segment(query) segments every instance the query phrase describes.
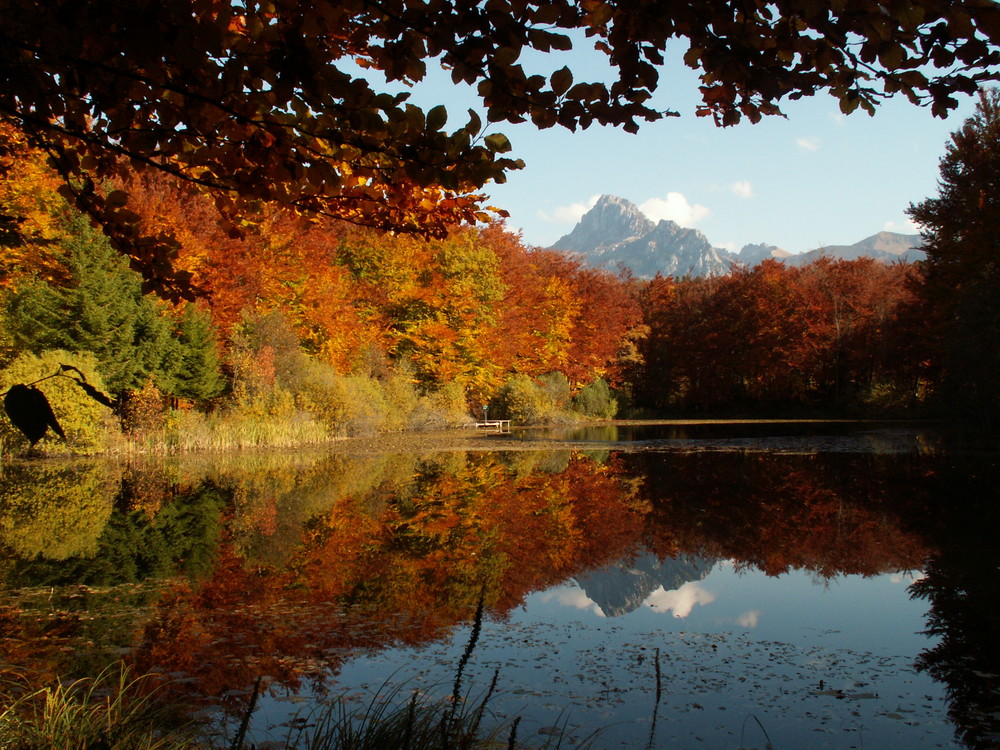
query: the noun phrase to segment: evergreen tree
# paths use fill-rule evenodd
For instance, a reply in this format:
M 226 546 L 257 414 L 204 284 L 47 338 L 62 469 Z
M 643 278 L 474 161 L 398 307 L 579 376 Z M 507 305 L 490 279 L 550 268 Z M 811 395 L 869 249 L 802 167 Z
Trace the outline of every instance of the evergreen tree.
M 178 396 L 198 401 L 214 398 L 221 393 L 225 385 L 225 380 L 221 370 L 217 333 L 207 312 L 193 304 L 187 304 L 181 317 L 177 333 L 177 346 L 179 355 L 172 374 L 173 380 L 172 388 L 167 390 Z
M 163 379 L 177 357 L 179 346 L 173 339 L 161 302 L 142 294 L 140 279 L 114 251 L 107 240 L 79 214 L 68 219 L 71 231 L 65 247 L 65 263 L 72 281 L 64 286 L 57 286 L 37 279 L 25 284 L 12 296 L 8 308 L 8 318 L 15 349 L 37 353 L 52 349 L 93 353 L 98 361 L 98 369 L 109 389 L 116 393 L 140 387 L 151 373 L 157 379 Z
M 950 408 L 977 415 L 995 425 L 1000 417 L 1000 89 L 982 90 L 976 111 L 953 136 L 940 163 L 939 195 L 909 207 L 909 216 L 921 226 L 927 255 L 921 289 L 933 313 L 934 346 L 940 357 L 939 392 Z

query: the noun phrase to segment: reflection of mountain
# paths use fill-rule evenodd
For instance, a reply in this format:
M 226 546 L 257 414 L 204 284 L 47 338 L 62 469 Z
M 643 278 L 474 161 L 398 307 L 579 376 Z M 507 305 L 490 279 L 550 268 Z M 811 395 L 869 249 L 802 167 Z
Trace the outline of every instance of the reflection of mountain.
M 576 577 L 577 582 L 589 599 L 597 604 L 605 616 L 615 617 L 637 610 L 653 592 L 660 588 L 669 591 L 678 589 L 685 583 L 704 579 L 715 565 L 716 560 L 685 556 L 661 560 L 650 552 L 633 559 L 627 559 Z

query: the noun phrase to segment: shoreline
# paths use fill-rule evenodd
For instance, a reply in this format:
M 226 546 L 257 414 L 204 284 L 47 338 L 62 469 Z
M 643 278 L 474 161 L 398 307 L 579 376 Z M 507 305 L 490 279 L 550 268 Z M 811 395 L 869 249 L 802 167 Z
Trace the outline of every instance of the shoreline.
M 0 466 L 55 461 L 93 460 L 134 461 L 172 459 L 246 454 L 304 452 L 323 452 L 348 455 L 374 455 L 388 453 L 422 453 L 468 451 L 476 452 L 499 451 L 586 451 L 613 449 L 620 452 L 643 452 L 658 449 L 644 442 L 591 440 L 554 437 L 543 439 L 532 439 L 524 436 L 531 433 L 567 431 L 612 427 L 676 427 L 714 425 L 877 425 L 882 427 L 939 424 L 939 420 L 859 418 L 679 418 L 669 419 L 614 420 L 515 427 L 513 433 L 488 432 L 468 426 L 427 430 L 411 430 L 334 438 L 325 442 L 303 444 L 295 447 L 262 445 L 213 451 L 135 452 L 96 454 L 38 453 L 31 455 L 7 455 L 0 458 Z

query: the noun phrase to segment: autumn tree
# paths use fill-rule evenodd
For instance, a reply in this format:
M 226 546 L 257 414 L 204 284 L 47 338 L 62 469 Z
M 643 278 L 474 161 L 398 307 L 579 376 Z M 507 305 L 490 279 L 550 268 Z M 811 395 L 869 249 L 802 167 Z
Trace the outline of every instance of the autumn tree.
M 3 300 L 5 322 L 13 351 L 40 354 L 48 350 L 94 353 L 98 369 L 107 388 L 116 394 L 140 388 L 151 377 L 163 391 L 182 397 L 201 399 L 217 396 L 223 383 L 214 324 L 188 303 L 183 310 L 171 311 L 163 301 L 142 294 L 140 276 L 128 268 L 123 258 L 112 250 L 109 241 L 81 216 L 71 211 L 59 222 L 62 239 L 50 249 L 52 274 L 38 272 L 20 278 Z
M 65 200 L 58 194 L 59 176 L 48 166 L 44 152 L 29 147 L 26 136 L 10 124 L 0 120 L 0 185 L 0 246 L 3 250 L 3 261 L 0 265 L 0 290 L 8 289 L 22 277 L 34 275 L 47 281 L 65 279 L 65 270 L 54 250 L 66 236 L 64 223 L 59 218 L 66 210 Z
M 1000 237 L 1000 89 L 983 90 L 975 112 L 952 137 L 940 164 L 939 194 L 909 208 L 909 214 L 921 227 L 927 255 L 920 291 L 930 306 L 941 370 L 938 383 L 949 406 L 995 423 L 1000 416 Z
M 991 0 L 944 3 L 934 0 L 884 4 L 848 0 L 835 8 L 805 0 L 648 4 L 640 0 L 476 2 L 395 0 L 302 3 L 284 0 L 263 4 L 38 0 L 5 4 L 0 43 L 0 113 L 34 144 L 47 150 L 78 205 L 101 223 L 118 248 L 143 270 L 151 287 L 172 296 L 187 293 L 189 278 L 171 266 L 177 243 L 168 233 L 142 231 L 126 190 L 105 191 L 101 183 L 130 169 L 162 169 L 211 193 L 234 233 L 260 200 L 390 229 L 440 234 L 452 223 L 485 218 L 478 189 L 521 165 L 506 155 L 511 144 L 473 111 L 457 120 L 440 105 L 424 111 L 391 89 L 422 81 L 432 65 L 444 67 L 454 83 L 475 86 L 487 121 L 584 128 L 597 123 L 634 130 L 669 113 L 654 99 L 669 43 L 685 45 L 684 63 L 700 73 L 702 101 L 698 111 L 724 125 L 780 113 L 781 102 L 827 90 L 847 113 L 858 108 L 871 112 L 882 99 L 898 93 L 943 115 L 957 104 L 954 94 L 974 92 L 980 81 L 995 78 L 1000 56 L 1000 8 Z M 612 72 L 609 83 L 578 81 L 557 53 L 588 45 L 605 55 Z
M 811 406 L 890 409 L 914 405 L 919 396 L 925 356 L 920 344 L 921 318 L 908 284 L 914 269 L 906 264 L 885 265 L 869 259 L 834 261 L 823 259 L 802 268 L 786 266 L 770 259 L 754 269 L 740 268 L 724 278 L 675 279 L 658 277 L 641 285 L 639 297 L 649 334 L 639 344 L 643 362 L 632 373 L 640 405 L 657 409 L 714 409 L 738 406 Z
M 815 387 L 824 399 L 831 402 L 855 399 L 865 391 L 887 395 L 894 392 L 899 399 L 913 401 L 920 395 L 928 351 L 924 323 L 925 315 L 912 290 L 912 281 L 918 273 L 914 264 L 897 263 L 885 264 L 870 258 L 860 258 L 850 261 L 821 258 L 803 269 L 800 282 L 810 310 L 809 316 L 816 347 Z

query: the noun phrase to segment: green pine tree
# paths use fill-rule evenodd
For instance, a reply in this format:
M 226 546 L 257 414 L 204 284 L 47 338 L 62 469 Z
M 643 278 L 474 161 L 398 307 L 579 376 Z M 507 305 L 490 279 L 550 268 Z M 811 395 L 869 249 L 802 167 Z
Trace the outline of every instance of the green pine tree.
M 78 214 L 69 218 L 72 239 L 65 246 L 65 262 L 72 281 L 67 286 L 54 286 L 38 280 L 23 285 L 12 297 L 8 306 L 8 321 L 16 350 L 37 353 L 53 349 L 92 353 L 97 357 L 99 371 L 108 389 L 116 393 L 141 387 L 150 374 L 156 379 L 164 379 L 177 355 L 178 345 L 172 338 L 162 303 L 142 294 L 140 278 L 111 247 L 109 241 Z
M 177 342 L 178 358 L 171 374 L 173 380 L 172 389 L 164 389 L 177 396 L 198 401 L 207 400 L 217 396 L 224 390 L 225 380 L 221 370 L 217 333 L 207 312 L 195 305 L 189 303 L 184 309 L 177 332 Z

